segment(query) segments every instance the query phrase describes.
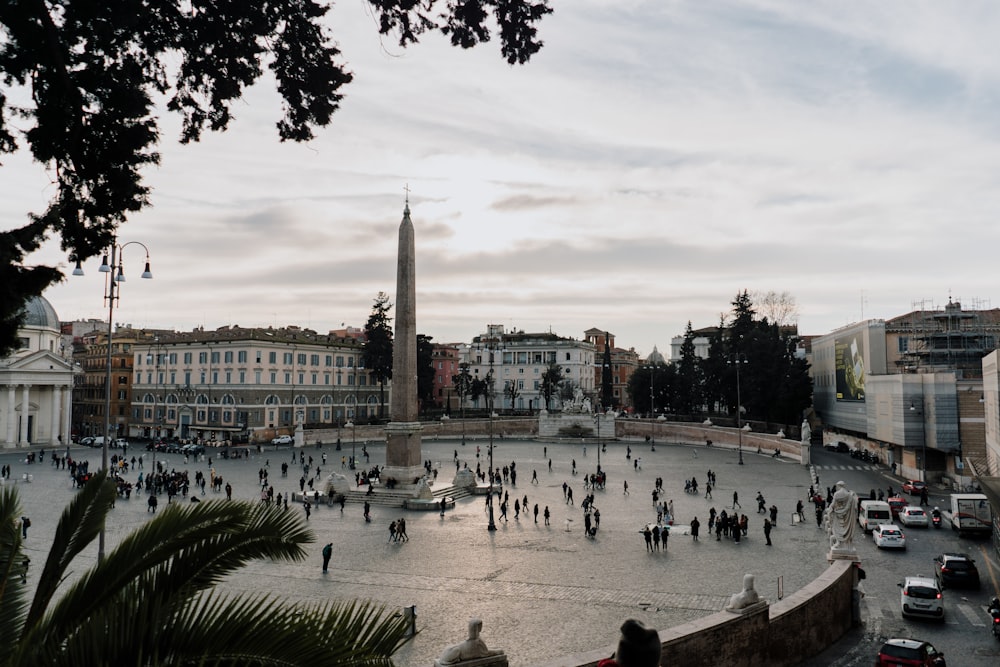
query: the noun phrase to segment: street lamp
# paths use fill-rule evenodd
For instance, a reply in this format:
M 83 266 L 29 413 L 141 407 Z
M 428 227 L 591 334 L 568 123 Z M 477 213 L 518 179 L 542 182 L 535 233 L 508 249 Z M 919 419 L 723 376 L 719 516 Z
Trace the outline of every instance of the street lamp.
M 729 363 L 734 365 L 736 369 L 737 403 L 736 409 L 737 413 L 738 441 L 738 452 L 739 452 L 738 465 L 744 465 L 742 454 L 742 410 L 741 397 L 740 374 L 740 366 L 748 362 L 745 354 L 741 353 L 734 353 L 730 358 Z
M 918 415 L 919 415 L 921 424 L 921 464 L 920 469 L 921 477 L 921 481 L 926 482 L 926 436 L 925 425 L 923 417 L 923 411 L 918 409 L 912 400 L 909 407 L 910 411 Z
M 108 306 L 108 319 L 106 360 L 105 395 L 105 429 L 102 447 L 102 470 L 108 470 L 108 450 L 111 431 L 112 357 L 113 317 L 115 303 L 120 299 L 120 283 L 126 281 L 124 272 L 122 255 L 125 248 L 131 245 L 140 245 L 146 252 L 145 266 L 141 279 L 153 279 L 150 267 L 149 249 L 142 243 L 134 240 L 120 245 L 113 237 L 109 253 L 105 253 L 98 271 L 109 275 L 105 277 L 105 291 L 104 299 Z M 102 523 L 99 539 L 98 562 L 103 561 L 105 553 L 105 531 Z M 74 277 L 85 275 L 79 262 L 73 272 Z
M 488 492 L 488 512 L 489 516 L 488 531 L 493 531 L 497 530 L 494 518 L 493 497 L 493 481 L 494 477 L 493 458 L 493 439 L 494 435 L 493 426 L 493 403 L 494 399 L 493 354 L 491 350 L 490 355 L 490 370 L 487 377 L 488 377 L 487 395 L 489 427 L 489 444 L 488 448 L 489 466 L 489 476 L 490 482 Z
M 349 419 L 347 423 L 344 426 L 345 428 L 350 427 L 352 430 L 352 455 L 350 461 L 350 469 L 354 470 L 356 466 L 355 461 L 356 432 L 356 427 L 352 420 Z
M 651 430 L 650 439 L 651 451 L 655 451 L 655 434 L 656 414 L 654 394 L 654 385 L 655 373 L 659 366 L 655 365 L 646 366 L 650 373 L 650 408 Z
M 597 427 L 598 446 L 597 451 L 597 472 L 599 476 L 601 469 L 600 458 L 602 446 L 601 431 L 600 432 L 601 420 L 601 414 L 599 411 L 595 416 L 595 420 Z

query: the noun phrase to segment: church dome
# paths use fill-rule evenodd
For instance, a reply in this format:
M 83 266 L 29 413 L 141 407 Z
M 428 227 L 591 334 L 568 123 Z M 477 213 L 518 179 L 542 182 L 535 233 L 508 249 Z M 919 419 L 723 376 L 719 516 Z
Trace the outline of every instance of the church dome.
M 662 365 L 666 363 L 666 362 L 663 356 L 657 349 L 655 345 L 654 345 L 653 349 L 647 358 L 647 364 L 654 365 Z
M 60 322 L 56 312 L 50 303 L 43 297 L 32 297 L 27 303 L 24 310 L 26 314 L 23 326 L 38 327 L 60 331 Z

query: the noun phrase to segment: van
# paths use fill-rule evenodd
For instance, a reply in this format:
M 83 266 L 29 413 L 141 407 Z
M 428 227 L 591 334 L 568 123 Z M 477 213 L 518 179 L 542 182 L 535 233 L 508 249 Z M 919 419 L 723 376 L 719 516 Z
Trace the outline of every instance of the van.
M 858 521 L 862 528 L 866 533 L 870 533 L 875 525 L 886 524 L 892 523 L 892 515 L 890 506 L 887 502 L 874 500 L 863 500 L 860 504 L 860 508 L 858 516 Z

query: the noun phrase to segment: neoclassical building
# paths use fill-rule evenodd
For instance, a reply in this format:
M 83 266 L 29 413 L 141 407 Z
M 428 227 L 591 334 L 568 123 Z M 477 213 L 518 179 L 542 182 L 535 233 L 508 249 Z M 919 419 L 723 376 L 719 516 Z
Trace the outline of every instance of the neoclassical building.
M 53 446 L 69 443 L 74 366 L 63 355 L 59 318 L 51 305 L 45 298 L 39 297 L 28 301 L 26 318 L 18 333 L 20 348 L 10 356 L 0 360 L 0 442 L 3 448 L 26 447 L 30 445 Z

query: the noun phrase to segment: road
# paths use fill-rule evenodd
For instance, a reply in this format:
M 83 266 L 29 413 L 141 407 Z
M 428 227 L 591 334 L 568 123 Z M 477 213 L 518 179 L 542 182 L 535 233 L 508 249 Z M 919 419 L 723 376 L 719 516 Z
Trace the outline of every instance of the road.
M 985 608 L 992 595 L 1000 595 L 1000 564 L 992 554 L 988 540 L 961 538 L 947 527 L 937 528 L 902 527 L 908 544 L 905 551 L 877 549 L 869 535 L 863 538 L 858 546 L 867 579 L 860 584 L 864 595 L 861 606 L 864 627 L 815 660 L 803 664 L 807 667 L 869 665 L 882 642 L 889 637 L 910 637 L 928 641 L 945 654 L 948 664 L 964 667 L 994 667 L 1000 660 L 1000 643 L 992 637 Z M 946 551 L 967 553 L 976 560 L 982 581 L 981 590 L 944 590 L 945 622 L 903 618 L 900 611 L 900 590 L 898 586 L 905 576 L 933 576 L 934 556 Z M 841 454 L 814 447 L 812 451 L 814 468 L 824 487 L 841 480 L 864 497 L 870 489 L 900 488 L 902 479 L 888 471 Z M 948 493 L 932 485 L 928 507 L 948 508 L 950 504 Z M 914 505 L 919 503 L 919 496 L 908 496 Z

